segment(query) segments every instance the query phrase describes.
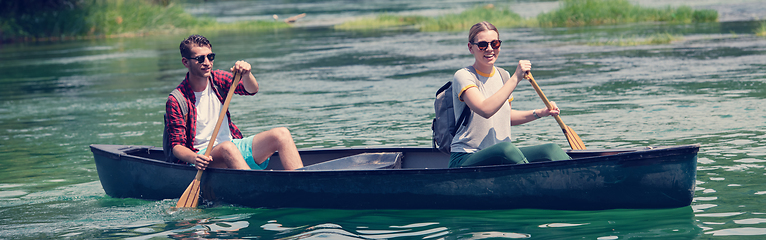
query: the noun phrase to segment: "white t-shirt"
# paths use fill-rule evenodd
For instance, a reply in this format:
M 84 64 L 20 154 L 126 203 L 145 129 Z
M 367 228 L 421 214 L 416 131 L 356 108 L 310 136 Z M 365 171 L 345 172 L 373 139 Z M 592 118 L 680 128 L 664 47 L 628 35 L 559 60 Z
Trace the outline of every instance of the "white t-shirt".
M 196 123 L 196 134 L 194 140 L 194 148 L 201 149 L 207 148 L 223 105 L 212 89 L 209 81 L 206 87 L 202 92 L 194 92 L 196 99 L 197 120 Z M 217 137 L 214 146 L 220 143 L 233 140 L 228 125 L 228 116 L 224 116 L 224 118 Z
M 512 94 L 507 101 L 491 118 L 485 118 L 473 111 L 472 112 L 466 127 L 460 126 L 451 144 L 451 152 L 460 152 L 473 153 L 501 142 L 506 141 L 511 142 L 511 122 L 510 115 L 511 109 L 510 102 L 514 99 Z M 455 119 L 459 119 L 460 115 L 465 107 L 469 107 L 460 98 L 466 89 L 476 87 L 486 99 L 498 91 L 504 85 L 501 75 L 496 68 L 493 67 L 492 73 L 486 74 L 482 73 L 474 74 L 465 68 L 459 70 L 455 73 L 452 84 L 453 94 L 453 103 L 455 115 Z

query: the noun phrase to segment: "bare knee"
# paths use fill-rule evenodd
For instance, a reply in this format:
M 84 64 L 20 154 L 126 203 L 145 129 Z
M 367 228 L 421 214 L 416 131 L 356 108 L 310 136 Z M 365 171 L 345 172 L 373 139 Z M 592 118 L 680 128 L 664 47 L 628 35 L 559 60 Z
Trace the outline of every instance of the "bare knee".
M 241 157 L 241 154 L 238 149 L 236 145 L 230 141 L 225 142 L 221 143 L 215 147 L 215 151 L 214 154 L 219 158 L 224 158 L 220 160 L 222 160 L 226 162 L 228 162 L 236 160 L 238 156 Z
M 287 128 L 283 127 L 279 127 L 275 128 L 270 130 L 270 131 L 273 138 L 278 142 L 282 144 L 291 143 L 293 142 L 293 140 L 290 132 Z
M 286 138 L 291 138 L 291 134 L 289 130 L 285 127 L 279 127 L 272 129 L 272 130 L 277 137 L 277 138 L 281 139 Z

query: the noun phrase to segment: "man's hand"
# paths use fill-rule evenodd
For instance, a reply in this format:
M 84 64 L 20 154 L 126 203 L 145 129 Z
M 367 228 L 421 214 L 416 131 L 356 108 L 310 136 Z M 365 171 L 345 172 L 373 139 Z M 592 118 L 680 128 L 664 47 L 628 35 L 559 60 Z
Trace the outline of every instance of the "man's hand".
M 199 170 L 205 170 L 208 165 L 213 161 L 212 157 L 210 157 L 203 155 L 197 154 L 194 163 L 195 167 Z
M 233 73 L 239 72 L 243 75 L 251 74 L 250 73 L 251 69 L 251 65 L 248 63 L 242 60 L 238 61 L 237 61 L 233 67 L 229 70 Z

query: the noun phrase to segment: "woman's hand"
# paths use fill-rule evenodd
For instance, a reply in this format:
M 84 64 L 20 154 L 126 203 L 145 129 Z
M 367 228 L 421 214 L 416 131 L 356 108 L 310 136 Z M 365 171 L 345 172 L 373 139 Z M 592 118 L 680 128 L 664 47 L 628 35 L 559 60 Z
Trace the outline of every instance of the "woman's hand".
M 514 76 L 516 76 L 518 82 L 522 81 L 524 77 L 525 74 L 531 70 L 531 62 L 528 60 L 520 60 L 515 71 Z
M 553 108 L 553 109 L 544 108 L 539 110 L 539 116 L 541 117 L 552 116 L 550 115 L 556 116 L 560 114 L 560 110 L 557 106 L 555 102 L 550 102 L 550 103 Z

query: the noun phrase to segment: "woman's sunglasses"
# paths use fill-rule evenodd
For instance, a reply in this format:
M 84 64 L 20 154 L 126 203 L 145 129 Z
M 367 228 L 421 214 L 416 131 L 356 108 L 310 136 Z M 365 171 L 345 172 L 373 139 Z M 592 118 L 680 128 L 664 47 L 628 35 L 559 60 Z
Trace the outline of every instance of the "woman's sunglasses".
M 188 59 L 194 59 L 198 61 L 198 63 L 203 63 L 205 61 L 205 57 L 212 62 L 215 58 L 215 53 L 211 53 L 207 55 L 202 55 L 195 57 L 192 58 L 186 57 Z
M 479 42 L 471 42 L 471 44 L 477 45 L 480 50 L 486 50 L 489 45 L 491 45 L 493 49 L 497 49 L 500 48 L 502 41 L 500 40 L 494 40 L 490 42 L 483 41 Z

